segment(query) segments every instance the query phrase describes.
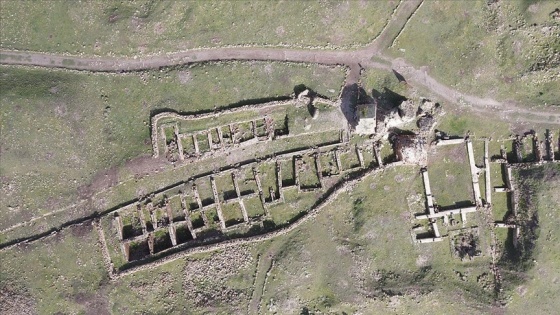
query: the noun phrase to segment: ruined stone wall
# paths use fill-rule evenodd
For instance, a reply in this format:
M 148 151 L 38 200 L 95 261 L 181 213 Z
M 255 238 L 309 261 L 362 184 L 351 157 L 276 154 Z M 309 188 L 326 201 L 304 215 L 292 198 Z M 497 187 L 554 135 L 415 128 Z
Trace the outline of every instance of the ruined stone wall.
M 252 110 L 258 110 L 269 107 L 292 105 L 296 105 L 297 100 L 292 99 L 285 101 L 275 101 L 264 103 L 247 105 L 234 108 L 229 108 L 214 112 L 199 114 L 187 115 L 183 115 L 173 112 L 164 112 L 156 115 L 151 118 L 151 137 L 152 141 L 153 157 L 156 158 L 160 156 L 158 131 L 160 119 L 169 119 L 182 120 L 186 121 L 216 117 L 226 114 L 238 113 L 243 111 Z M 320 102 L 335 107 L 340 106 L 340 100 L 336 102 L 331 100 L 319 97 L 315 97 L 314 102 Z

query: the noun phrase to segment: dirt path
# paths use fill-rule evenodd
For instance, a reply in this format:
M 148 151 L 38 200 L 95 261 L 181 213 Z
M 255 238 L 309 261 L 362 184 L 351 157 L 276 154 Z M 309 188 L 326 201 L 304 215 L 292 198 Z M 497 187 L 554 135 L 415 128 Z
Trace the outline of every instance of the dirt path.
M 204 49 L 172 53 L 163 55 L 138 58 L 109 58 L 54 55 L 34 52 L 25 52 L 0 50 L 0 64 L 13 65 L 29 65 L 54 68 L 63 68 L 77 70 L 103 72 L 112 72 L 135 71 L 200 62 L 224 60 L 256 60 L 313 63 L 332 65 L 345 65 L 350 69 L 346 84 L 348 86 L 359 82 L 361 71 L 368 68 L 380 69 L 389 71 L 394 69 L 403 75 L 409 84 L 426 88 L 447 101 L 472 108 L 477 111 L 499 116 L 500 119 L 538 123 L 560 123 L 560 111 L 552 108 L 544 108 L 532 109 L 490 99 L 462 93 L 437 81 L 424 70 L 415 68 L 402 59 L 392 59 L 383 54 L 384 50 L 390 46 L 422 3 L 422 0 L 412 0 L 401 2 L 380 35 L 369 45 L 363 48 L 351 51 L 304 50 L 298 49 L 248 47 Z M 372 61 L 372 57 L 386 61 L 380 62 Z
M 186 64 L 188 63 L 225 60 L 255 60 L 300 62 L 333 65 L 337 64 L 346 65 L 365 59 L 367 50 L 345 51 L 303 50 L 275 48 L 259 48 L 250 47 L 246 48 L 224 48 L 196 50 L 135 59 L 131 58 L 121 58 L 117 59 L 109 58 L 64 56 L 30 52 L 0 51 L 1 64 L 30 65 L 55 68 L 62 68 L 78 70 L 109 72 L 134 71 Z
M 139 58 L 110 58 L 55 55 L 35 52 L 0 50 L 0 64 L 27 65 L 56 68 L 62 68 L 78 70 L 114 72 L 143 70 L 199 62 L 225 60 L 259 60 L 316 63 L 333 65 L 335 64 L 351 66 L 363 61 L 367 61 L 381 50 L 389 47 L 394 39 L 404 27 L 410 17 L 422 2 L 422 0 L 412 0 L 401 2 L 378 37 L 369 45 L 361 49 L 351 51 L 337 50 L 333 51 L 325 50 L 313 50 L 274 48 L 242 47 L 234 48 L 217 48 L 193 50 Z
M 541 107 L 537 108 L 521 107 L 512 103 L 504 102 L 499 102 L 490 98 L 484 98 L 460 92 L 439 82 L 432 77 L 422 68 L 418 69 L 406 63 L 406 61 L 400 58 L 391 60 L 391 68 L 395 70 L 404 76 L 409 84 L 416 86 L 421 86 L 429 90 L 435 94 L 448 101 L 465 107 L 471 108 L 476 111 L 486 113 L 494 116 L 498 115 L 501 120 L 519 122 L 523 121 L 526 122 L 556 124 L 560 124 L 560 109 Z

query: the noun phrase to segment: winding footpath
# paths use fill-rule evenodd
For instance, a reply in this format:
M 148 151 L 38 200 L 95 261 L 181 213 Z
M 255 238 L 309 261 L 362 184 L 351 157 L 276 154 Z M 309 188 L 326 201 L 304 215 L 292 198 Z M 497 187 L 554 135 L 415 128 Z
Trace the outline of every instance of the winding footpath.
M 395 39 L 405 27 L 408 21 L 422 4 L 423 0 L 412 0 L 401 2 L 383 30 L 372 43 L 360 49 L 339 51 L 249 47 L 215 48 L 192 50 L 138 58 L 115 58 L 70 56 L 33 52 L 0 50 L 0 64 L 9 65 L 23 65 L 97 72 L 118 72 L 137 71 L 202 62 L 233 60 L 250 60 L 296 62 L 347 66 L 350 70 L 346 84 L 350 85 L 359 82 L 361 69 L 374 68 L 390 71 L 394 70 L 402 74 L 410 85 L 426 88 L 447 101 L 473 108 L 474 110 L 500 116 L 500 119 L 515 119 L 527 122 L 542 123 L 560 123 L 560 112 L 554 109 L 544 108 L 532 109 L 490 99 L 462 93 L 437 81 L 424 70 L 416 68 L 408 64 L 402 59 L 392 59 L 383 54 L 384 50 L 392 45 Z

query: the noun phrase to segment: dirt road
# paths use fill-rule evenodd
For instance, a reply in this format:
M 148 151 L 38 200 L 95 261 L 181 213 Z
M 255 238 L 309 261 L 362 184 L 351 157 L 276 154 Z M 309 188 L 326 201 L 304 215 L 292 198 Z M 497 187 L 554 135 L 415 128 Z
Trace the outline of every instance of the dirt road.
M 13 65 L 31 65 L 35 66 L 101 72 L 112 72 L 135 71 L 200 62 L 224 60 L 257 60 L 314 63 L 332 65 L 346 65 L 350 70 L 345 84 L 350 85 L 359 82 L 362 69 L 373 68 L 391 71 L 393 69 L 404 75 L 408 83 L 426 88 L 447 101 L 464 106 L 472 108 L 477 111 L 499 116 L 500 119 L 515 120 L 537 123 L 560 123 L 560 111 L 553 108 L 544 108 L 532 109 L 490 99 L 462 93 L 437 81 L 424 70 L 415 68 L 401 59 L 392 60 L 383 53 L 385 49 L 392 45 L 393 41 L 404 28 L 407 22 L 422 3 L 422 0 L 402 1 L 380 34 L 369 46 L 351 51 L 306 50 L 298 49 L 246 47 L 205 49 L 185 51 L 138 58 L 123 58 L 89 57 L 56 55 L 34 52 L 27 52 L 0 50 L 0 64 Z M 373 56 L 378 60 L 385 60 L 385 62 L 378 62 L 372 61 Z

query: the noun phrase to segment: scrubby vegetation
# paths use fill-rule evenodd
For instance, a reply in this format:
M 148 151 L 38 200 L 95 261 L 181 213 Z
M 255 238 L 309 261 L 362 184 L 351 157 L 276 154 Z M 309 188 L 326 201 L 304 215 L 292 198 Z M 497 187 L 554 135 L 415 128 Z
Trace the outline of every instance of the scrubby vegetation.
M 399 1 L 325 2 L 310 3 L 306 1 L 294 1 L 273 3 L 242 1 L 162 1 L 143 0 L 123 2 L 116 1 L 84 3 L 80 5 L 71 2 L 53 1 L 38 3 L 7 1 L 3 3 L 0 18 L 3 30 L 0 37 L 0 48 L 75 54 L 100 55 L 121 55 L 130 56 L 183 50 L 202 47 L 217 47 L 230 45 L 315 46 L 350 46 L 367 44 L 380 33 Z
M 392 49 L 392 55 L 405 58 L 416 65 L 425 67 L 428 73 L 461 91 L 481 96 L 497 98 L 530 105 L 546 104 L 551 105 L 559 105 L 558 72 L 560 65 L 560 39 L 557 35 L 560 31 L 559 21 L 552 16 L 557 4 L 552 1 L 425 1 L 397 39 Z

